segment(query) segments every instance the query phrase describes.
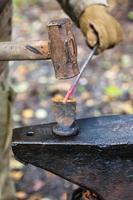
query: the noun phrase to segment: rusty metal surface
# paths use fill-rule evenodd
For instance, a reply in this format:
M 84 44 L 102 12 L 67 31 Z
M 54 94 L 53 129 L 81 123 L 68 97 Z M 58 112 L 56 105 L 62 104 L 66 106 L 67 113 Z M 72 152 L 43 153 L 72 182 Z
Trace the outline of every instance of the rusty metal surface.
M 51 57 L 55 68 L 55 72 L 56 78 L 62 79 L 66 78 L 71 78 L 77 75 L 78 75 L 79 71 L 77 63 L 77 47 L 74 35 L 73 36 L 71 20 L 67 18 L 64 19 L 56 20 L 51 21 L 48 25 L 48 32 L 50 43 Z
M 64 101 L 64 97 L 58 95 L 53 98 L 52 99 L 53 104 L 52 109 L 53 115 L 54 113 L 55 120 L 57 123 L 58 124 L 53 127 L 53 131 L 56 135 L 63 136 L 70 136 L 74 135 L 78 133 L 78 131 L 77 127 L 75 123 L 76 115 L 76 100 L 71 98 L 65 104 Z
M 79 127 L 79 135 L 63 139 L 53 135 L 52 129 L 55 123 L 42 125 L 39 125 L 14 129 L 12 147 L 16 158 L 22 162 L 29 163 L 52 172 L 80 186 L 90 189 L 98 194 L 100 199 L 109 200 L 132 200 L 133 192 L 133 122 L 133 116 L 115 116 L 92 118 L 76 120 Z
M 78 75 L 79 71 L 77 61 L 77 47 L 75 39 L 72 30 L 72 25 L 70 19 L 58 19 L 60 20 L 51 21 L 48 26 L 48 29 L 49 41 L 40 40 L 38 41 L 21 41 L 15 42 L 17 41 L 7 42 L 0 42 L 0 61 L 21 60 L 41 60 L 50 59 L 51 57 L 54 66 L 56 78 L 60 79 L 64 79 L 71 78 L 77 75 Z

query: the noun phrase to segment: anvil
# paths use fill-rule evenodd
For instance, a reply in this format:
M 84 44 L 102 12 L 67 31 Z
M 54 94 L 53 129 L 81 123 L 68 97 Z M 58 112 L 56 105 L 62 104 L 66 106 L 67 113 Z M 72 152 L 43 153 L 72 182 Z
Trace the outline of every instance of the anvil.
M 25 164 L 29 163 L 33 165 L 49 171 L 73 183 L 75 183 L 81 187 L 88 189 L 95 192 L 100 200 L 133 200 L 133 115 L 126 116 L 107 116 L 90 118 L 80 119 L 76 120 L 79 132 L 78 135 L 69 137 L 58 137 L 53 134 L 53 127 L 55 123 L 44 124 L 18 128 L 14 129 L 13 134 L 12 148 L 16 159 Z

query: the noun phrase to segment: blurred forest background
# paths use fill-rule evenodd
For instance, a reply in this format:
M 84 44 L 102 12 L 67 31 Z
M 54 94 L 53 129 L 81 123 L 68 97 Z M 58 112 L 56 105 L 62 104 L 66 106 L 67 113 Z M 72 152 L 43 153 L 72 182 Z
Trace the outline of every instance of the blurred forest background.
M 87 117 L 104 115 L 125 114 L 133 114 L 133 2 L 126 0 L 120 1 L 118 6 L 113 11 L 113 13 L 122 24 L 124 33 L 124 41 L 119 46 L 100 55 L 95 57 L 89 66 L 81 79 L 77 90 L 75 94 L 77 101 L 77 117 Z M 13 87 L 17 93 L 17 95 L 13 111 L 13 119 L 14 127 L 18 127 L 35 124 L 45 123 L 54 121 L 53 114 L 51 108 L 51 97 L 56 94 L 61 93 L 65 93 L 73 80 L 72 79 L 65 81 L 57 80 L 55 79 L 53 67 L 50 61 L 24 61 L 17 62 L 12 61 L 10 64 L 10 73 Z M 66 200 L 67 192 L 71 192 L 76 186 L 50 173 L 32 166 L 25 166 L 11 158 L 11 176 L 15 182 L 17 190 L 16 194 L 18 199 L 39 200 Z M 12 40 L 38 39 L 47 40 L 47 25 L 50 20 L 65 17 L 67 16 L 61 9 L 55 0 L 13 0 L 14 6 Z M 78 58 L 79 66 L 82 66 L 82 64 L 87 57 L 90 51 L 85 42 L 82 34 L 78 28 L 74 25 L 74 30 L 78 45 Z

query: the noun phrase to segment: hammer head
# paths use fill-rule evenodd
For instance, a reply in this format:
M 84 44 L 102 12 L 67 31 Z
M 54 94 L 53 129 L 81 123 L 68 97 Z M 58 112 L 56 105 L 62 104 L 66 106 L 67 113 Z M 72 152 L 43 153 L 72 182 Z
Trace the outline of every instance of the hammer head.
M 71 78 L 77 75 L 78 75 L 79 71 L 77 63 L 77 47 L 76 43 L 72 30 L 72 25 L 70 19 L 58 19 L 60 20 L 55 20 L 51 21 L 48 25 L 48 32 L 50 43 L 50 47 L 51 57 L 55 70 L 55 74 L 56 78 L 61 79 L 66 79 Z

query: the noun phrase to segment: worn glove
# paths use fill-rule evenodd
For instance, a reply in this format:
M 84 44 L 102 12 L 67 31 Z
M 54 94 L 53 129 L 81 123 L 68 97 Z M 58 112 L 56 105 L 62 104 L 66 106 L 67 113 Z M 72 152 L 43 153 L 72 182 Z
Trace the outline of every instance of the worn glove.
M 121 41 L 123 37 L 122 30 L 121 26 L 120 25 L 116 19 L 107 12 L 107 8 L 105 6 L 99 5 L 94 5 L 87 7 L 83 14 L 81 16 L 79 20 L 80 27 L 84 34 L 85 34 L 87 41 L 88 44 L 90 48 L 93 48 L 96 44 L 98 41 L 98 45 L 97 54 L 105 50 L 113 47 Z

